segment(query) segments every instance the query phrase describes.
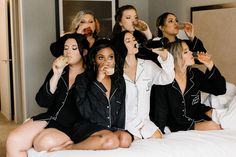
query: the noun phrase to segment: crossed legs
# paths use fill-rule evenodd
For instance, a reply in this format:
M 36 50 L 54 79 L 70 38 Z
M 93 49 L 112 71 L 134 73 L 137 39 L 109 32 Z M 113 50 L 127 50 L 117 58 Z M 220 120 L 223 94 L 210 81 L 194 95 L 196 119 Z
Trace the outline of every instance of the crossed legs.
M 26 122 L 18 127 L 14 130 L 10 132 L 7 139 L 6 148 L 7 152 L 6 153 L 7 157 L 27 157 L 27 152 L 30 148 L 34 146 L 35 151 L 49 151 L 54 149 L 54 147 L 57 147 L 61 145 L 65 145 L 65 146 L 70 144 L 73 143 L 67 135 L 62 132 L 58 130 L 53 128 L 49 128 L 45 129 L 47 122 L 45 121 L 34 121 L 31 119 Z
M 56 148 L 53 151 L 65 149 L 68 150 L 108 150 L 118 148 L 118 147 L 127 148 L 129 147 L 132 141 L 132 138 L 130 134 L 124 131 L 118 131 L 114 132 L 107 130 L 102 130 L 97 132 L 96 132 L 83 141 L 75 144 L 71 144 L 66 146 L 63 145 Z
M 9 157 L 27 157 L 27 150 L 31 148 L 32 147 L 34 138 L 46 127 L 47 123 L 46 121 L 34 121 L 31 119 L 29 120 L 12 131 L 10 133 L 8 136 L 6 146 L 6 156 Z

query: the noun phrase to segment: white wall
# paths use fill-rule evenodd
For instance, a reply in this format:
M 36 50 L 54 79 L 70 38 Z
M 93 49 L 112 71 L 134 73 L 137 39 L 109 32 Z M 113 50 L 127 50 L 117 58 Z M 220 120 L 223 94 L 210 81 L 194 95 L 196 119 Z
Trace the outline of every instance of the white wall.
M 35 96 L 39 88 L 43 82 L 51 66 L 52 56 L 49 49 L 50 43 L 54 42 L 56 38 L 55 17 L 55 0 L 21 0 L 20 6 L 21 22 L 21 27 L 22 31 L 21 36 L 22 38 L 21 49 L 23 81 L 23 104 L 25 105 L 24 112 L 24 118 L 32 116 L 39 113 L 43 111 L 43 109 L 39 107 L 35 101 Z
M 149 0 L 149 26 L 152 31 L 156 33 L 156 26 L 155 28 L 156 19 L 158 16 L 165 12 L 171 12 L 175 13 L 180 21 L 190 21 L 190 9 L 191 7 L 200 6 L 211 5 L 227 3 L 236 2 L 236 0 Z

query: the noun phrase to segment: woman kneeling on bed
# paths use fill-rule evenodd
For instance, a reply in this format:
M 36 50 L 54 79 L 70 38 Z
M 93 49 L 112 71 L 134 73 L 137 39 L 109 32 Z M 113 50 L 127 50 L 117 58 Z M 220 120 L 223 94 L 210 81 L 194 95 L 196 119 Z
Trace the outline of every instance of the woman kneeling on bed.
M 194 65 L 194 58 L 186 43 L 183 41 L 179 41 L 171 44 L 169 50 L 169 52 L 173 54 L 175 66 L 175 80 L 171 84 L 164 86 L 155 86 L 156 93 L 152 95 L 152 101 L 151 105 L 150 114 L 151 119 L 161 130 L 164 134 L 164 127 L 167 125 L 172 132 L 183 130 L 217 130 L 222 129 L 220 125 L 211 120 L 214 109 L 201 103 L 200 91 L 210 93 L 216 95 L 224 94 L 226 91 L 226 83 L 224 78 L 214 64 L 209 54 L 199 53 L 197 58 L 207 69 L 205 73 L 196 68 L 190 68 L 190 66 Z
M 114 149 L 120 147 L 126 148 L 130 146 L 132 139 L 131 135 L 126 131 L 124 130 L 125 122 L 125 82 L 123 77 L 116 65 L 118 60 L 117 54 L 113 48 L 112 48 L 110 40 L 105 39 L 101 39 L 95 42 L 89 53 L 89 57 L 90 61 L 86 75 L 81 75 L 76 78 L 76 102 L 78 107 L 81 114 L 85 119 L 84 121 L 79 120 L 75 125 L 72 131 L 73 133 L 72 139 L 75 143 L 68 146 L 55 148 L 55 150 L 63 149 L 70 150 L 103 150 Z

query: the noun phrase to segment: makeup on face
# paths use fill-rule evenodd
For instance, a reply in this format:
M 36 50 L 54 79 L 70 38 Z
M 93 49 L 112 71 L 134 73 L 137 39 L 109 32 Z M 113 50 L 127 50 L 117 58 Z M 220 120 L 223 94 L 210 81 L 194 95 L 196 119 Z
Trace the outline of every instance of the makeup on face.
M 113 50 L 110 48 L 103 48 L 105 49 L 101 49 L 96 56 L 96 62 L 98 66 L 104 66 L 103 71 L 104 71 L 106 75 L 113 75 L 115 71 L 115 58 Z
M 122 30 L 126 30 L 131 31 L 131 32 L 135 30 L 134 25 L 134 24 L 138 22 L 138 17 L 136 11 L 132 9 L 128 9 L 130 10 L 126 10 L 124 11 L 120 22 L 119 22 L 122 29 Z

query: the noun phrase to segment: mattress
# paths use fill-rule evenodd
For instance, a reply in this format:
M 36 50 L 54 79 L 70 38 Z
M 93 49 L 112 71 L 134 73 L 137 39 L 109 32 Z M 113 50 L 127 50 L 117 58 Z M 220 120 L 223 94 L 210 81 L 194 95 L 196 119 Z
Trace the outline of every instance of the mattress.
M 33 148 L 28 151 L 28 156 L 31 157 L 236 157 L 236 129 L 230 130 L 204 131 L 198 131 L 194 130 L 188 131 L 183 131 L 172 133 L 165 135 L 163 139 L 151 139 L 137 140 L 133 142 L 129 148 L 120 148 L 112 150 L 92 151 L 94 150 L 67 150 L 52 152 L 36 152 Z

